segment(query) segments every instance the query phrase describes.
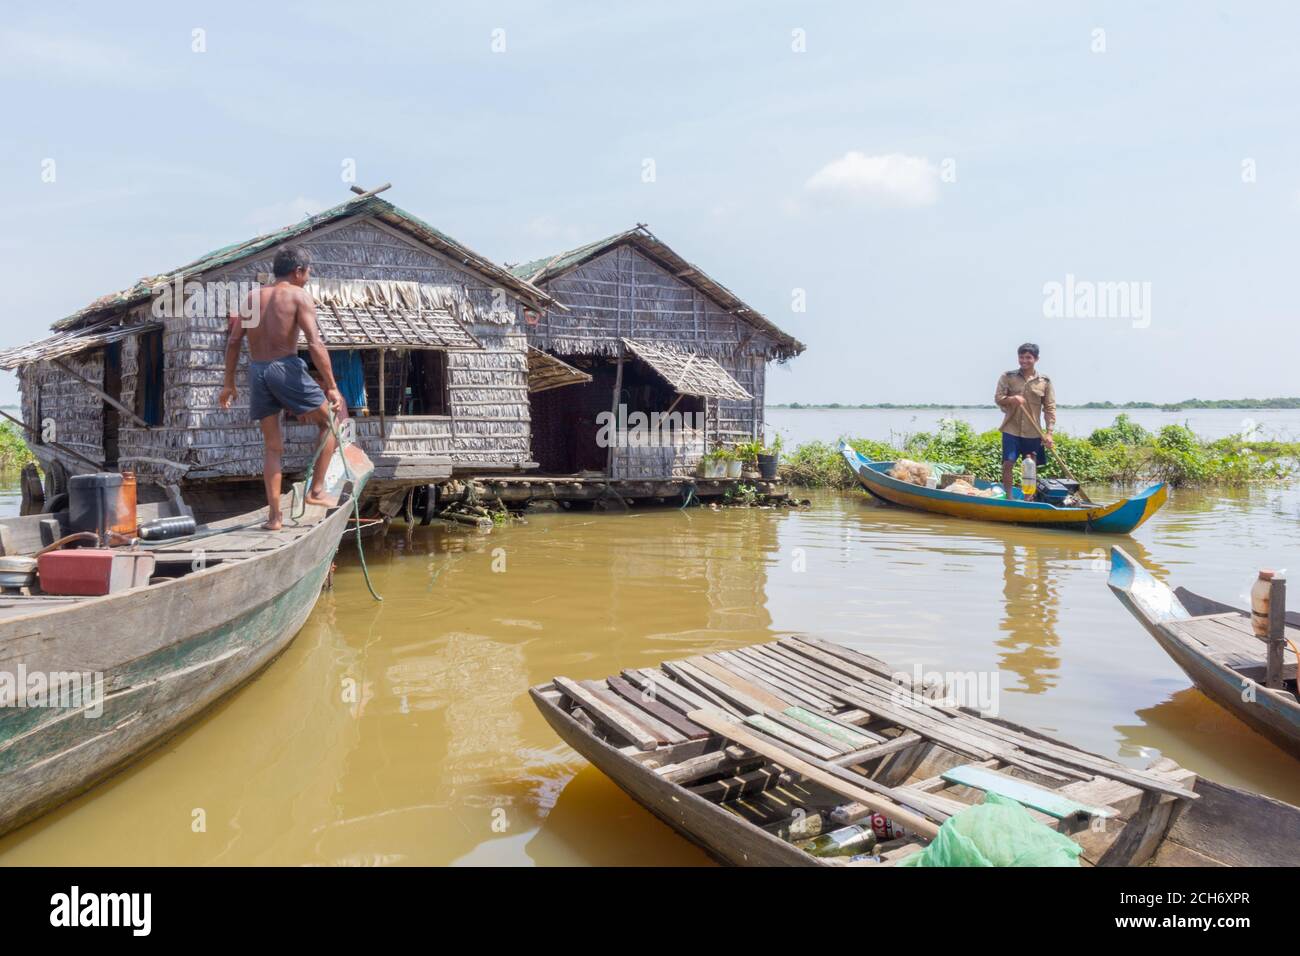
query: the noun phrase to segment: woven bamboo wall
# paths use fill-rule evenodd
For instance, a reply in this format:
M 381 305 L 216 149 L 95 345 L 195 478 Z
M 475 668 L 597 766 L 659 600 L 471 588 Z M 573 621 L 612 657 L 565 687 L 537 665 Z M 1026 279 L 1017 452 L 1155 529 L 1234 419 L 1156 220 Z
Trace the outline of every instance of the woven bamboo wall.
M 551 309 L 541 315 L 537 324 L 527 328 L 530 343 L 558 355 L 617 354 L 622 337 L 659 341 L 713 357 L 755 398 L 751 401 L 709 400 L 709 441 L 743 441 L 762 434 L 766 363 L 774 354 L 774 342 L 769 335 L 721 308 L 718 304 L 629 245 L 622 245 L 546 283 L 545 289 L 569 310 Z

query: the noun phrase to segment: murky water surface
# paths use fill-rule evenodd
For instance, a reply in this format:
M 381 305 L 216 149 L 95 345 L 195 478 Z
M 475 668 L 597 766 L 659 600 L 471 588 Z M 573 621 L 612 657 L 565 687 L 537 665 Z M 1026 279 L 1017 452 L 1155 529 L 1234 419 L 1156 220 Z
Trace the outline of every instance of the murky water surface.
M 367 543 L 371 572 L 384 604 L 369 600 L 353 544 L 344 545 L 335 591 L 325 594 L 292 647 L 259 678 L 146 760 L 53 814 L 0 841 L 2 864 L 694 864 L 708 861 L 555 739 L 525 693 L 556 674 L 590 679 L 672 658 L 803 633 L 846 642 L 906 668 L 996 672 L 1002 715 L 1135 764 L 1159 751 L 1211 778 L 1300 803 L 1300 765 L 1203 698 L 1107 590 L 1105 548 L 1116 540 L 1162 577 L 1229 602 L 1241 602 L 1257 567 L 1300 567 L 1300 489 L 1271 487 L 1237 492 L 1178 491 L 1164 510 L 1131 537 L 1117 538 L 1003 527 L 882 507 L 859 494 L 818 494 L 810 511 L 665 509 L 616 514 L 546 514 L 489 534 L 428 528 Z

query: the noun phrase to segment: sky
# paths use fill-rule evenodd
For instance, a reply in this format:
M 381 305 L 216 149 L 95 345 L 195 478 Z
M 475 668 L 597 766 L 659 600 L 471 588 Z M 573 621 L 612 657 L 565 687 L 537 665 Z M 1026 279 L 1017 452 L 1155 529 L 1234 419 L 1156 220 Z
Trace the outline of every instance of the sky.
M 384 196 L 498 263 L 547 256 L 640 223 L 808 346 L 806 353 L 768 374 L 768 402 L 986 403 L 1022 341 L 1037 341 L 1060 403 L 1299 395 L 1300 311 L 1294 275 L 1300 214 L 1300 8 L 1283 3 L 662 2 L 648 3 L 294 4 L 71 3 L 8 10 L 0 30 L 0 274 L 8 305 L 0 314 L 0 347 L 42 338 L 51 323 L 107 292 L 348 199 L 349 170 L 363 187 L 394 183 Z M 0 404 L 16 399 L 15 378 L 2 375 Z

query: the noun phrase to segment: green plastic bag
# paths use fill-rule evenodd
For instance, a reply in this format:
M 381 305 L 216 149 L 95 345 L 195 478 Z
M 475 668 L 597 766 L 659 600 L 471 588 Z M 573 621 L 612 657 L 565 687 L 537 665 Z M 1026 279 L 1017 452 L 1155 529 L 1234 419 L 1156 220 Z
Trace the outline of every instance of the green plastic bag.
M 900 862 L 899 866 L 934 867 L 1028 867 L 1077 866 L 1082 848 L 1072 840 L 1034 819 L 1022 805 L 1015 801 L 991 792 L 986 794 L 984 802 L 960 811 L 942 824 L 937 835 L 927 847 Z

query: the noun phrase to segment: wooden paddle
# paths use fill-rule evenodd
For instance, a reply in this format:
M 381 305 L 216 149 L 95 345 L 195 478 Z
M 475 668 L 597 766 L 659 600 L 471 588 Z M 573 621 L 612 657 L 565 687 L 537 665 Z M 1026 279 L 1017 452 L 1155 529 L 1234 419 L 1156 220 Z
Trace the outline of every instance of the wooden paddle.
M 1092 500 L 1087 496 L 1082 487 L 1082 483 L 1072 473 L 1062 455 L 1055 451 L 1054 446 L 1049 446 L 1045 435 L 1034 420 L 1029 414 L 1027 408 L 1024 404 L 1020 404 L 1018 407 L 1039 437 L 1049 449 L 1066 475 L 1079 485 L 1078 495 L 1085 503 L 1094 504 Z

